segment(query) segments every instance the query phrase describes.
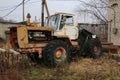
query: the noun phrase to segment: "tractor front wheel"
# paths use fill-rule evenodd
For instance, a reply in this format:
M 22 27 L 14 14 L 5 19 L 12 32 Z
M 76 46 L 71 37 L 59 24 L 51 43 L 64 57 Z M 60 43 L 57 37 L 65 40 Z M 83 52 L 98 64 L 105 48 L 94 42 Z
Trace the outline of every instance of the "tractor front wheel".
M 70 57 L 70 51 L 68 47 L 67 43 L 61 40 L 54 40 L 50 42 L 49 42 L 47 46 L 44 48 L 43 53 L 43 58 L 45 65 L 47 65 L 49 67 L 54 67 L 58 65 L 63 65 L 60 63 L 64 63 L 69 61 Z

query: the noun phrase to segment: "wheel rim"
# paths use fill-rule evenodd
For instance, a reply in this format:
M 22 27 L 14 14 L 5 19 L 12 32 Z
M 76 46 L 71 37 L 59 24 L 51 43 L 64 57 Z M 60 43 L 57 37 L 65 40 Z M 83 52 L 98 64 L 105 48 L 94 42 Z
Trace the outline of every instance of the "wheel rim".
M 98 50 L 97 46 L 94 46 L 93 50 L 95 53 L 99 51 Z
M 60 62 L 65 60 L 66 58 L 66 50 L 63 48 L 58 48 L 55 53 L 55 57 L 56 61 Z
M 99 55 L 99 48 L 96 46 L 93 47 L 93 52 L 97 55 Z

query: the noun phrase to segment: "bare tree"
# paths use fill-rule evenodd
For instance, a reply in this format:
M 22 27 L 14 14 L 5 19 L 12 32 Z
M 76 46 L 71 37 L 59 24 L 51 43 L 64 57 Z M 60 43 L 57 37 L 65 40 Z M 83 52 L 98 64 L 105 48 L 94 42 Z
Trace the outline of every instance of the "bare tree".
M 87 2 L 80 0 L 78 0 L 82 3 L 83 3 L 82 7 L 80 7 L 76 10 L 78 14 L 83 14 L 84 15 L 85 14 L 90 15 L 85 17 L 92 17 L 94 21 L 95 19 L 96 22 L 103 23 L 107 23 L 108 22 L 107 15 L 107 8 L 108 2 L 107 1 L 109 0 L 90 0 Z

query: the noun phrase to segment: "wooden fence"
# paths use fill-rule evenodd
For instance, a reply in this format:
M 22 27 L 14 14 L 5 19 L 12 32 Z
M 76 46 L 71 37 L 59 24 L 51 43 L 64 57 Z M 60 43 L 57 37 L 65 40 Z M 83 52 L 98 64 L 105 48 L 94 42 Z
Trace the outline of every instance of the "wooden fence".
M 85 29 L 91 32 L 99 37 L 102 42 L 107 42 L 108 30 L 108 25 L 106 24 L 89 24 L 83 23 L 79 23 L 78 26 L 80 30 Z

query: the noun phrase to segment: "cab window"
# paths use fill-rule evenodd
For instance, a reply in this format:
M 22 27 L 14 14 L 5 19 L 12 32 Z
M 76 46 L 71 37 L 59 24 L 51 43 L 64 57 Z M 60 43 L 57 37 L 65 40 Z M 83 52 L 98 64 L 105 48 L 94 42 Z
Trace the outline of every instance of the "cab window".
M 73 26 L 74 25 L 73 20 L 73 16 L 63 16 L 61 17 L 60 28 L 58 29 L 62 29 L 64 25 Z
M 51 27 L 55 30 L 57 30 L 59 22 L 59 20 L 60 16 L 56 15 L 58 16 L 53 16 L 46 18 L 45 26 Z

